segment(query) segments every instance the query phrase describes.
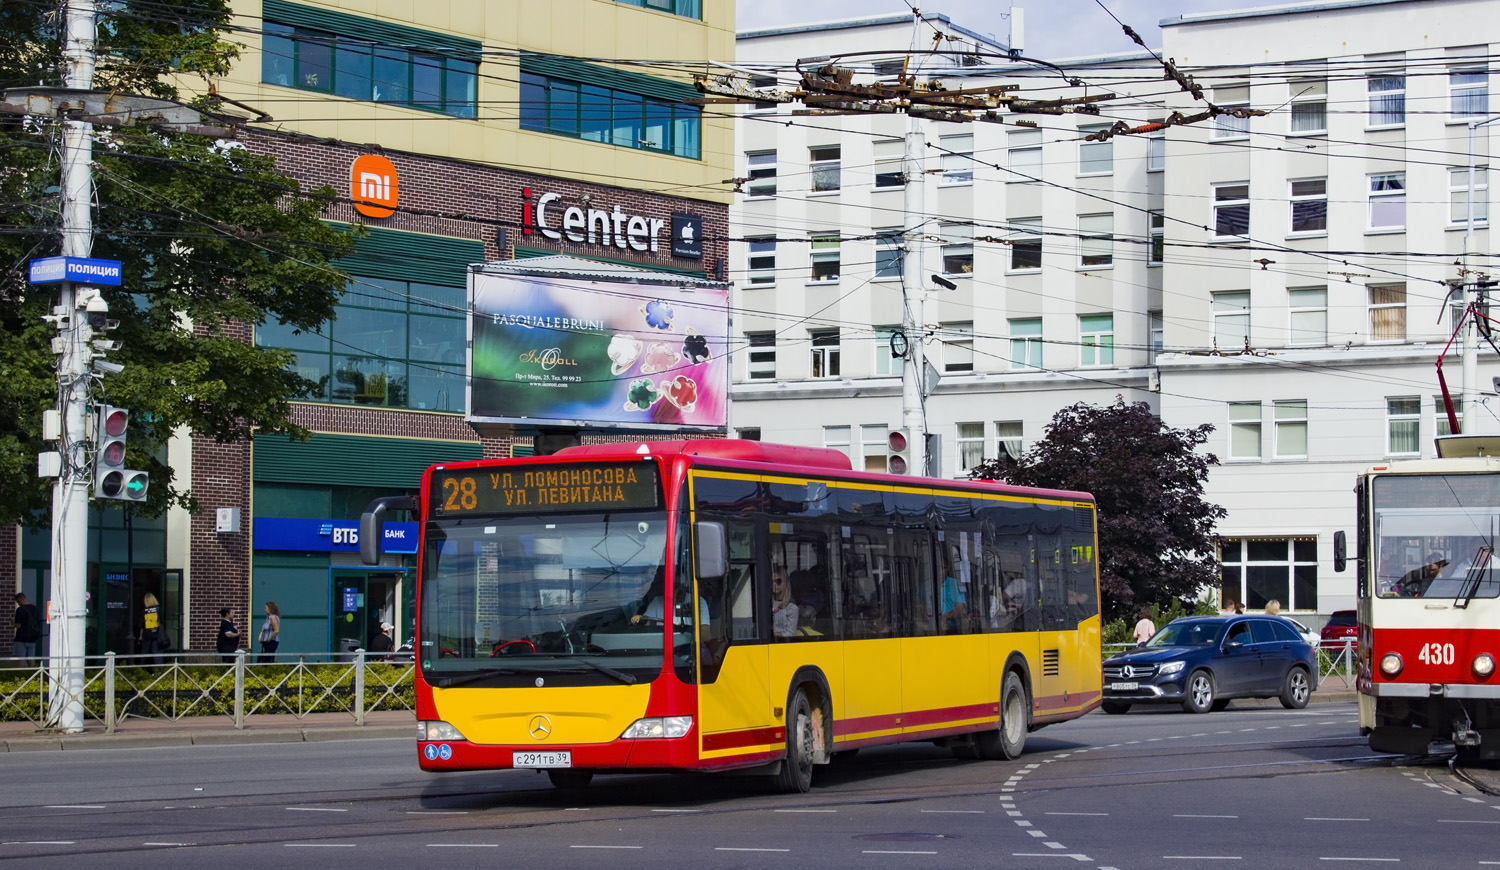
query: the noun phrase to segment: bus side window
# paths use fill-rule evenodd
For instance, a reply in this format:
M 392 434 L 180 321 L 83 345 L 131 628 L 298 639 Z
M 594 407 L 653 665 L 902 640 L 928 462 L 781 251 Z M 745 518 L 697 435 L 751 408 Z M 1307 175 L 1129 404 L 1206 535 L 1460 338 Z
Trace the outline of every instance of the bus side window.
M 728 571 L 724 578 L 707 582 L 700 579 L 699 590 L 709 610 L 709 623 L 700 628 L 702 647 L 701 679 L 704 684 L 714 683 L 730 647 L 737 643 L 755 642 L 759 636 L 756 624 L 755 555 L 755 523 L 751 520 L 739 517 L 714 517 L 725 524 Z

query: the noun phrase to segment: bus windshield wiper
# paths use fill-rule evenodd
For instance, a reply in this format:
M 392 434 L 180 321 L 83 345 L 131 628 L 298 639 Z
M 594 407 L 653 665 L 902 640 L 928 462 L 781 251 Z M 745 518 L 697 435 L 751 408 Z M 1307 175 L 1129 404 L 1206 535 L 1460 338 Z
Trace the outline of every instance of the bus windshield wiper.
M 492 669 L 481 672 L 447 678 L 439 678 L 429 681 L 437 688 L 448 688 L 472 684 L 497 676 L 508 676 L 519 675 L 521 671 L 510 669 Z
M 584 658 L 578 658 L 574 660 L 612 678 L 624 684 L 631 685 L 635 684 L 638 680 L 635 676 Z

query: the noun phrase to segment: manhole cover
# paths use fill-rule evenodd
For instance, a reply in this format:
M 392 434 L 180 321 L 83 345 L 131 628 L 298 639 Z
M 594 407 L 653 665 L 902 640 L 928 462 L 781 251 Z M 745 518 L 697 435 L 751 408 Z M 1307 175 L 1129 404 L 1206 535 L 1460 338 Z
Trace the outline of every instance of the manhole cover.
M 893 842 L 908 842 L 958 839 L 958 836 L 950 834 L 914 832 L 893 832 L 885 833 L 857 835 L 853 838 L 857 840 Z

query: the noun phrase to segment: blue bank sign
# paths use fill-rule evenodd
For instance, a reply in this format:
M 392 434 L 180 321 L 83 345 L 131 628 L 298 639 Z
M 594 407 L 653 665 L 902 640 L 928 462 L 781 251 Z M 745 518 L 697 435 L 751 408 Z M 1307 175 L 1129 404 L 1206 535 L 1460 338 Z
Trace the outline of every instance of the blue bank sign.
M 107 286 L 117 286 L 121 284 L 122 266 L 120 261 L 69 257 L 51 257 L 30 261 L 29 284 L 55 283 L 64 281 Z
M 359 548 L 358 522 L 309 519 L 257 518 L 254 522 L 254 550 L 269 550 L 317 552 L 357 552 Z M 386 522 L 384 526 L 384 539 L 381 546 L 383 553 L 412 554 L 417 552 L 418 523 Z

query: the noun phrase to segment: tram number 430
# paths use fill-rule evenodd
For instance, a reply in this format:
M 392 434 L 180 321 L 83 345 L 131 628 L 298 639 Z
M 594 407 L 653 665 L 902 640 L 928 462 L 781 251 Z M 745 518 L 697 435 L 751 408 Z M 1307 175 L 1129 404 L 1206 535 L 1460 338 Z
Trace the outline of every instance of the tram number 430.
M 1452 665 L 1455 660 L 1455 646 L 1451 643 L 1438 643 L 1434 642 L 1423 645 L 1417 657 L 1419 661 L 1429 665 Z

